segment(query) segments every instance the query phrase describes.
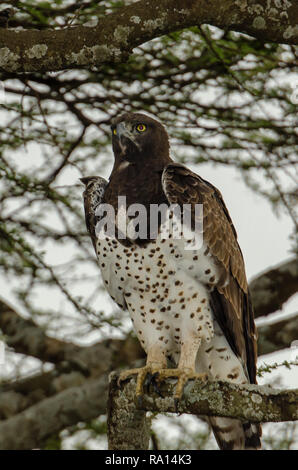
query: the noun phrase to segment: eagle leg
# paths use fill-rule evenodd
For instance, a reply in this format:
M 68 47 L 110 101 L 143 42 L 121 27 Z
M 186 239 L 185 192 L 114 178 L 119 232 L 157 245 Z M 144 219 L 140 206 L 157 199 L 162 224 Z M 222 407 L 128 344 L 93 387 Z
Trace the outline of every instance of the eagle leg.
M 175 407 L 177 412 L 178 404 L 182 397 L 185 384 L 190 380 L 195 379 L 199 379 L 205 381 L 207 380 L 208 376 L 206 373 L 197 373 L 195 369 L 195 364 L 196 360 L 197 352 L 201 343 L 200 337 L 191 337 L 191 340 L 186 336 L 185 340 L 182 343 L 179 362 L 177 368 L 173 369 L 164 369 L 159 376 L 159 380 L 161 380 L 169 377 L 173 377 L 178 379 L 174 397 Z

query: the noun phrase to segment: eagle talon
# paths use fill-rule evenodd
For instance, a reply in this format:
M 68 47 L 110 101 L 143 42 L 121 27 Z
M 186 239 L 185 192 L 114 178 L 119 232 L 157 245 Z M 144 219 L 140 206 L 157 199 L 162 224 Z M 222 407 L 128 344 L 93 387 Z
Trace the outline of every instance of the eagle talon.
M 149 371 L 146 375 L 143 385 L 146 389 L 147 394 L 150 394 L 150 386 L 152 386 L 155 393 L 157 393 L 162 399 L 163 397 L 159 389 L 157 378 L 159 374 L 159 371 L 151 372 Z
M 137 368 L 135 369 L 131 369 L 123 371 L 120 374 L 117 381 L 117 385 L 120 389 L 122 383 L 130 379 L 133 375 L 137 375 L 137 385 L 138 385 L 140 381 L 139 378 L 140 374 L 142 379 L 143 378 L 144 370 L 144 368 Z
M 150 378 L 150 381 L 148 389 L 148 394 L 149 392 L 150 384 L 152 385 L 155 392 L 156 393 L 162 398 L 164 398 L 159 388 L 159 381 L 156 380 L 159 375 L 159 371 L 157 371 L 153 373 Z
M 120 387 L 122 382 L 129 379 L 131 376 L 136 375 L 136 393 L 137 397 L 142 396 L 143 394 L 143 388 L 145 385 L 147 393 L 151 392 L 150 391 L 150 385 L 152 384 L 154 391 L 162 397 L 162 396 L 158 388 L 158 384 L 155 380 L 159 373 L 159 371 L 154 368 L 150 365 L 146 365 L 145 367 L 128 370 L 121 372 L 117 381 L 118 388 Z
M 154 374 L 152 374 L 148 372 L 145 378 L 143 386 L 146 387 L 146 390 L 149 395 L 150 392 L 150 385 L 152 382 Z
M 183 397 L 184 387 L 189 380 L 195 379 L 199 379 L 203 381 L 207 381 L 208 375 L 204 373 L 197 373 L 190 369 L 181 369 L 164 369 L 153 375 L 159 375 L 159 381 L 170 377 L 177 378 L 177 383 L 174 398 L 176 411 L 180 400 Z

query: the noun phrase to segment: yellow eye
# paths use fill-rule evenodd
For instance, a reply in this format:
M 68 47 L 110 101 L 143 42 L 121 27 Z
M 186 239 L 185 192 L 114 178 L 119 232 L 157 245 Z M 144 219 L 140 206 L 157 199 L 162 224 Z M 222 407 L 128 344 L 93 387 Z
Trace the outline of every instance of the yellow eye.
M 117 135 L 117 131 L 115 127 L 112 132 L 113 132 L 113 135 Z
M 147 126 L 144 124 L 139 124 L 136 126 L 136 130 L 139 132 L 144 132 L 146 130 Z

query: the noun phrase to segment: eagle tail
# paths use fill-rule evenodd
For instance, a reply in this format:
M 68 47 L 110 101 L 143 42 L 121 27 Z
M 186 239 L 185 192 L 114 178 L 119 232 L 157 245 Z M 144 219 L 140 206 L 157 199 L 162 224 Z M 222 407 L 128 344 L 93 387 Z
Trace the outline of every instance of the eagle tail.
M 209 417 L 208 420 L 212 428 L 215 437 L 220 449 L 223 450 L 258 450 L 261 446 L 260 438 L 261 430 L 261 425 L 247 422 L 243 423 L 239 420 L 230 418 L 214 417 Z

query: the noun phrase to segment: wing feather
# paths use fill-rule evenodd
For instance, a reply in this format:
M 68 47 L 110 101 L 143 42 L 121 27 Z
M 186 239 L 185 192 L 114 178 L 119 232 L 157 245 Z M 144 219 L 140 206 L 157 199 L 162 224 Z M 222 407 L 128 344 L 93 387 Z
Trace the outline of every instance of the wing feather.
M 99 219 L 96 215 L 96 210 L 101 203 L 102 203 L 106 187 L 107 187 L 108 183 L 104 178 L 97 176 L 92 176 L 86 177 L 80 179 L 86 187 L 83 193 L 84 204 L 85 214 L 85 220 L 87 229 L 91 237 L 92 241 L 95 250 L 96 252 L 96 236 L 95 231 L 96 225 Z
M 230 345 L 237 356 L 241 359 L 250 382 L 256 383 L 256 359 L 257 355 L 256 342 L 256 332 L 252 307 L 249 294 L 243 256 L 237 240 L 237 235 L 230 216 L 219 190 L 181 164 L 171 163 L 163 170 L 162 181 L 163 189 L 170 204 L 203 204 L 203 231 L 204 241 L 222 273 L 219 283 L 212 291 L 210 300 L 213 311 L 217 320 L 225 334 Z

